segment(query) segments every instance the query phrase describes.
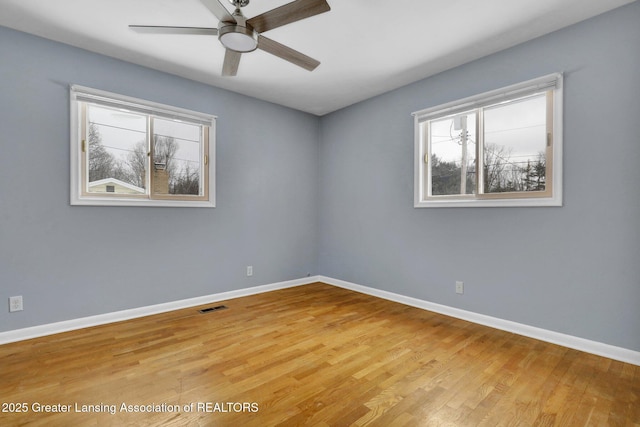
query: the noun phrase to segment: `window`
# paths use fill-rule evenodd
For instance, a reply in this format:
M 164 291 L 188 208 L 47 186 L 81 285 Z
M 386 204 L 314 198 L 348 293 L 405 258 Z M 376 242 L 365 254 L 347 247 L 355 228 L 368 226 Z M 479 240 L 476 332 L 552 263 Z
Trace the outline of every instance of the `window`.
M 415 129 L 415 207 L 526 206 L 562 206 L 562 75 L 554 74 L 414 113 Z
M 78 86 L 71 86 L 71 205 L 167 206 L 215 207 L 214 190 L 214 154 L 215 117 L 209 115 Z

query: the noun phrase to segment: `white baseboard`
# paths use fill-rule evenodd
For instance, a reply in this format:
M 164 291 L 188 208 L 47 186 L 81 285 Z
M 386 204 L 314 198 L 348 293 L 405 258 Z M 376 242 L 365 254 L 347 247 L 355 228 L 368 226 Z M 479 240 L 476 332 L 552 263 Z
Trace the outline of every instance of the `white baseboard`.
M 324 283 L 411 306 L 457 318 L 524 336 L 624 362 L 640 366 L 640 352 L 535 327 L 447 306 L 324 276 L 315 276 L 204 296 L 87 317 L 32 327 L 4 332 L 0 332 L 0 345 L 54 334 L 142 317 L 256 294 L 318 282 Z
M 328 284 L 396 302 L 464 320 L 536 339 L 593 354 L 628 363 L 640 366 L 640 352 L 552 331 L 464 310 L 434 303 L 373 288 L 323 276 L 318 276 L 317 280 Z
M 248 288 L 159 304 L 70 320 L 4 332 L 0 332 L 0 345 L 59 333 L 127 320 L 211 303 L 236 298 L 298 286 L 318 281 L 318 277 L 316 276 Z

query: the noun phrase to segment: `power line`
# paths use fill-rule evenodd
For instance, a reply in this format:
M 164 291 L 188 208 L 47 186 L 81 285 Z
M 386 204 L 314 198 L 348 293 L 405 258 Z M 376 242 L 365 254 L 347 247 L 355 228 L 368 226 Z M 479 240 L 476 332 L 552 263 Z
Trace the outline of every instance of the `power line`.
M 122 130 L 132 132 L 144 134 L 146 135 L 147 132 L 146 129 L 144 131 L 128 128 L 123 127 L 105 123 L 95 122 L 89 122 L 90 125 L 94 124 L 93 125 L 106 127 L 114 129 Z
M 158 133 L 154 133 L 154 136 L 158 136 L 168 138 L 173 138 L 174 140 L 178 140 L 182 141 L 195 143 L 199 144 L 202 142 L 199 140 L 194 140 L 186 138 L 182 138 L 169 135 L 160 134 Z
M 514 128 L 503 129 L 491 131 L 485 131 L 485 134 L 494 133 L 499 133 L 513 131 L 525 129 L 527 129 L 539 127 L 546 127 L 546 124 L 542 123 L 544 124 L 539 124 L 527 126 L 518 127 Z
M 93 122 L 89 122 L 90 125 L 94 125 L 99 126 L 125 131 L 138 133 L 147 135 L 147 130 L 138 130 L 106 123 L 97 122 Z M 154 136 L 158 136 L 168 138 L 173 138 L 174 140 L 178 140 L 188 142 L 200 144 L 201 142 L 200 140 L 196 140 L 192 139 L 179 137 L 157 133 L 154 133 Z
M 102 144 L 103 147 L 121 151 L 124 151 L 133 153 L 137 152 L 139 152 L 134 149 L 129 149 L 112 146 L 104 144 Z M 176 157 L 171 157 L 172 160 L 178 160 L 187 162 L 192 163 L 200 164 L 200 160 L 195 160 L 187 159 Z

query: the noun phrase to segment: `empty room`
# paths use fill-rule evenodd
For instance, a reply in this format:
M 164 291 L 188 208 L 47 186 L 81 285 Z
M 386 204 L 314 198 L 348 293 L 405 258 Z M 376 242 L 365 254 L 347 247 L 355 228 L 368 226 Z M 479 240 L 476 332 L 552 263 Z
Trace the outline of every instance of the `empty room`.
M 0 0 L 0 302 L 0 426 L 527 426 L 640 426 L 640 135 L 640 2 L 627 0 L 355 1 L 319 0 Z

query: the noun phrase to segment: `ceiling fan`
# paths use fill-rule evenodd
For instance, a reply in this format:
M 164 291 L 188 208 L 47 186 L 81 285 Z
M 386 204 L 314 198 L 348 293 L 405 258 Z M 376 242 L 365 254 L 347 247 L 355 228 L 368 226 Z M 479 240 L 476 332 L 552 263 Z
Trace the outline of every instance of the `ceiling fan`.
M 222 71 L 222 76 L 236 76 L 241 55 L 259 49 L 274 55 L 310 71 L 314 70 L 320 62 L 295 50 L 266 37 L 262 36 L 262 33 L 278 27 L 329 11 L 330 7 L 326 0 L 297 0 L 248 19 L 242 13 L 241 8 L 249 4 L 249 0 L 228 0 L 236 9 L 231 15 L 219 0 L 200 0 L 219 20 L 218 28 L 206 27 L 158 26 L 142 25 L 128 25 L 135 31 L 147 33 L 211 35 L 217 35 L 219 40 L 226 50 Z

